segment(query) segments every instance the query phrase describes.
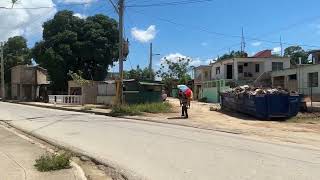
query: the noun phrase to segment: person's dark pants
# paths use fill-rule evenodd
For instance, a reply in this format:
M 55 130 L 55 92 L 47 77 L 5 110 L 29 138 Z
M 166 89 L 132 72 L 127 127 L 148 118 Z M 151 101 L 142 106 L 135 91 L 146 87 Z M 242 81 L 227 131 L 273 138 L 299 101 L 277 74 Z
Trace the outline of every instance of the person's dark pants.
M 188 113 L 187 109 L 188 109 L 186 105 L 182 105 L 182 116 L 186 116 L 184 117 L 188 118 Z

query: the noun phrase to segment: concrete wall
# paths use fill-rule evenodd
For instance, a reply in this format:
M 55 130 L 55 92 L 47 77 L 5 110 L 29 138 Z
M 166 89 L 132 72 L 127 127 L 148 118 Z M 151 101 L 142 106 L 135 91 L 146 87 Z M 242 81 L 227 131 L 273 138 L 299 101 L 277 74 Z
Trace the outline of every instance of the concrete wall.
M 83 103 L 86 104 L 95 104 L 97 103 L 98 89 L 98 83 L 100 82 L 93 81 L 89 81 L 89 83 L 85 85 L 81 86 L 74 81 L 69 81 L 68 84 L 68 94 L 72 93 L 71 92 L 70 89 L 73 88 L 81 88 L 81 92 L 83 96 Z
M 16 66 L 12 68 L 11 71 L 11 83 L 13 84 L 17 84 L 21 82 L 21 77 L 20 79 L 21 73 L 21 66 Z
M 116 96 L 97 96 L 97 104 L 111 105 L 115 105 L 117 101 Z
M 37 70 L 36 73 L 37 71 L 37 84 L 47 84 L 47 72 L 45 72 L 41 70 Z

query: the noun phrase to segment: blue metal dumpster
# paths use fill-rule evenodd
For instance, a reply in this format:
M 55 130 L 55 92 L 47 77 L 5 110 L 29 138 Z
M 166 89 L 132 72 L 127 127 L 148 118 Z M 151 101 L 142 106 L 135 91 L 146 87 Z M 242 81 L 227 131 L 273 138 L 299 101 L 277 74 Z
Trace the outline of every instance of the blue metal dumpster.
M 297 115 L 299 111 L 300 99 L 299 95 L 290 95 L 274 94 L 254 95 L 250 95 L 252 96 L 242 94 L 238 95 L 223 93 L 221 96 L 221 104 L 222 108 L 226 108 L 235 111 L 246 114 L 251 115 L 260 119 L 283 118 L 289 118 Z

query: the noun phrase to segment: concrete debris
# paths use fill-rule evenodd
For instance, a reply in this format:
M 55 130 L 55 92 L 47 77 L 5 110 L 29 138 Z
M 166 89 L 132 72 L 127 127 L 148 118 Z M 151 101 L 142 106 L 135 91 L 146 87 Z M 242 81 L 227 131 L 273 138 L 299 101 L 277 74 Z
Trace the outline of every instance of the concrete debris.
M 250 87 L 249 85 L 245 85 L 243 86 L 239 86 L 235 88 L 225 92 L 228 94 L 239 95 L 257 95 L 270 94 L 274 94 L 281 95 L 279 94 L 287 95 L 289 94 L 294 95 L 298 95 L 298 93 L 294 91 L 290 91 L 280 88 L 266 88 Z

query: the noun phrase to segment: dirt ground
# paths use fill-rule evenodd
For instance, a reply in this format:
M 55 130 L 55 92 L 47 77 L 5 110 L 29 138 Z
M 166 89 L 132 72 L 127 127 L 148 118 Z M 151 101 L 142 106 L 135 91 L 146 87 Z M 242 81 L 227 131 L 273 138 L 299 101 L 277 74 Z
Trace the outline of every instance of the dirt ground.
M 153 119 L 162 119 L 162 121 L 180 123 L 210 129 L 215 129 L 228 132 L 239 133 L 258 137 L 270 140 L 281 141 L 309 145 L 313 147 L 320 148 L 320 113 L 299 113 L 296 117 L 286 120 L 282 119 L 278 119 L 270 121 L 265 121 L 256 119 L 249 116 L 233 112 L 221 111 L 218 104 L 212 104 L 193 101 L 189 110 L 189 119 L 184 119 L 180 117 L 181 113 L 179 101 L 178 99 L 169 98 L 169 102 L 174 106 L 174 112 L 166 114 L 147 114 L 146 117 Z M 215 111 L 209 111 L 211 106 Z

